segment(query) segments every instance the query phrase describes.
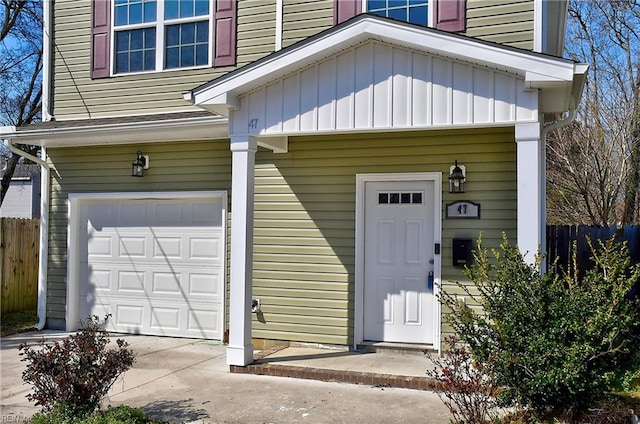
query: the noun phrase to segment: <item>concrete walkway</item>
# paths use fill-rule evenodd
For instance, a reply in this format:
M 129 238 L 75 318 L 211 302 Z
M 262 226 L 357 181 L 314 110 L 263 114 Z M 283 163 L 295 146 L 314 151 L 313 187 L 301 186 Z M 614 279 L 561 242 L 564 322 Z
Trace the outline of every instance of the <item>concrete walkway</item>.
M 113 335 L 111 339 L 124 338 L 138 355 L 134 367 L 118 380 L 110 392 L 106 404 L 114 405 L 125 404 L 141 408 L 155 418 L 174 423 L 190 422 L 197 423 L 425 423 L 442 424 L 450 422 L 448 411 L 433 392 L 362 384 L 351 384 L 259 375 L 230 373 L 225 358 L 225 345 L 208 341 L 145 336 Z M 18 347 L 23 340 L 33 345 L 44 336 L 48 340 L 59 340 L 68 334 L 52 332 L 32 332 L 2 338 L 0 362 L 1 383 L 0 402 L 0 421 L 24 421 L 38 410 L 25 397 L 31 387 L 22 383 L 21 376 L 24 365 L 19 356 Z M 357 358 L 347 352 L 325 356 L 316 349 L 299 348 L 304 350 L 281 351 L 269 361 L 304 366 L 354 369 L 357 363 L 366 368 L 393 372 L 405 366 L 414 371 L 414 376 L 422 376 L 430 361 L 419 356 L 412 357 L 392 354 L 370 354 Z M 383 368 L 395 363 L 397 367 Z

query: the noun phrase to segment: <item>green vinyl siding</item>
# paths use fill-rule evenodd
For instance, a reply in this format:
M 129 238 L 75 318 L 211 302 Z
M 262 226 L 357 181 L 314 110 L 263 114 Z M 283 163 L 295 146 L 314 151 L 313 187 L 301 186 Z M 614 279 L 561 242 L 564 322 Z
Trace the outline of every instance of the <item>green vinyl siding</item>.
M 452 267 L 451 245 L 454 237 L 476 239 L 481 231 L 487 246 L 497 246 L 504 230 L 514 238 L 516 226 L 515 146 L 513 128 L 500 129 L 443 131 L 295 137 L 290 138 L 289 152 L 283 155 L 260 150 L 256 158 L 254 257 L 254 296 L 261 299 L 263 314 L 254 317 L 253 338 L 349 345 L 353 343 L 355 282 L 355 180 L 358 173 L 443 172 L 442 279 L 447 290 L 451 285 L 448 281 L 462 278 L 461 269 Z M 444 220 L 446 204 L 461 199 L 470 200 L 481 203 L 482 218 L 478 220 Z M 468 178 L 465 195 L 449 195 L 447 175 L 455 159 L 466 166 Z
M 283 0 L 282 46 L 286 47 L 296 42 L 306 38 L 333 26 L 334 22 L 334 6 L 335 0 Z
M 485 40 L 508 45 L 529 50 L 533 50 L 534 30 L 534 1 L 530 0 L 467 0 L 467 26 L 465 35 Z
M 50 201 L 47 311 L 48 325 L 57 328 L 64 328 L 67 270 L 68 194 L 73 193 L 113 192 L 194 191 L 225 191 L 230 194 L 231 178 L 231 156 L 228 139 L 219 141 L 199 142 L 162 143 L 139 145 L 100 146 L 76 148 L 49 148 L 47 152 L 51 166 L 51 197 Z M 150 156 L 150 169 L 146 170 L 143 178 L 130 177 L 131 165 L 137 150 L 142 150 Z
M 183 93 L 235 69 L 235 67 L 205 68 L 139 73 L 92 80 L 90 74 L 91 30 L 91 4 L 89 0 L 57 0 L 53 5 L 54 27 L 53 72 L 53 113 L 57 120 L 80 119 L 197 110 L 194 106 L 183 99 Z M 274 51 L 275 45 L 275 0 L 243 0 L 238 2 L 237 28 L 237 65 L 241 66 L 256 60 Z

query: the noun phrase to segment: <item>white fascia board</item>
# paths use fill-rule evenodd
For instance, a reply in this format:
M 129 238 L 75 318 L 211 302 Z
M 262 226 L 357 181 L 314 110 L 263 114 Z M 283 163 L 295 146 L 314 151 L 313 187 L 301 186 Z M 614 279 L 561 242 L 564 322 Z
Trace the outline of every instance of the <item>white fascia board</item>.
M 414 50 L 472 63 L 524 76 L 528 72 L 544 75 L 566 81 L 573 80 L 573 62 L 567 60 L 486 43 L 470 38 L 452 35 L 444 32 L 405 25 L 369 16 L 366 16 L 334 31 L 330 31 L 320 38 L 313 38 L 308 42 L 282 50 L 256 62 L 215 80 L 211 83 L 195 89 L 185 99 L 190 100 L 196 105 L 210 104 L 226 93 L 237 95 L 277 79 L 297 69 L 303 68 L 344 49 L 369 39 L 378 40 Z
M 222 139 L 228 137 L 228 119 L 223 117 L 213 116 L 211 117 L 183 118 L 178 120 L 133 122 L 108 124 L 92 126 L 49 128 L 16 131 L 14 127 L 0 127 L 0 137 L 16 143 L 52 147 L 63 147 L 97 145 L 109 145 L 135 143 L 164 142 L 172 141 Z

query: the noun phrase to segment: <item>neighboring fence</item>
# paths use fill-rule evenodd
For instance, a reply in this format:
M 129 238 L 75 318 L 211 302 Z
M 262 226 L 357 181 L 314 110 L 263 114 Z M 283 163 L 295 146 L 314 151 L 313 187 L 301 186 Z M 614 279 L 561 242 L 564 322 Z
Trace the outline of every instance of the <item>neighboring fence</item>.
M 38 219 L 0 218 L 0 278 L 1 296 L 0 301 L 1 315 L 11 312 L 18 311 L 37 310 L 37 297 L 39 250 L 39 233 L 40 223 Z
M 591 255 L 591 251 L 587 241 L 587 237 L 592 240 L 594 247 L 598 247 L 597 240 L 607 240 L 614 236 L 617 241 L 626 241 L 628 246 L 629 252 L 633 263 L 640 263 L 640 226 L 627 226 L 620 228 L 613 226 L 608 227 L 580 225 L 581 226 L 547 226 L 547 255 L 548 263 L 551 264 L 557 259 L 557 264 L 565 269 L 571 264 L 572 256 L 572 247 L 574 242 L 576 243 L 577 261 L 578 269 L 584 271 L 592 266 L 590 259 Z

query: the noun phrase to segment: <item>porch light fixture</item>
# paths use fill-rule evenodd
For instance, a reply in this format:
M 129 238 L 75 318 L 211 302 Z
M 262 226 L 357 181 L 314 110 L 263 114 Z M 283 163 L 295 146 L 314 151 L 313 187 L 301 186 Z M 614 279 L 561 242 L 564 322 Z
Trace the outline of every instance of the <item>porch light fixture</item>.
M 464 193 L 464 184 L 466 180 L 466 170 L 464 165 L 459 165 L 456 159 L 455 165 L 450 167 L 449 184 L 449 193 Z
M 136 159 L 132 163 L 132 177 L 144 177 L 144 169 L 149 169 L 149 155 L 142 155 L 141 151 L 137 151 L 137 155 Z

